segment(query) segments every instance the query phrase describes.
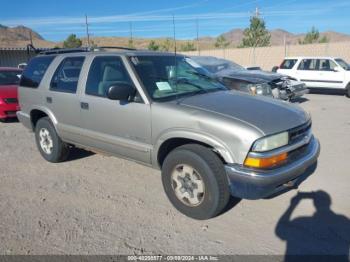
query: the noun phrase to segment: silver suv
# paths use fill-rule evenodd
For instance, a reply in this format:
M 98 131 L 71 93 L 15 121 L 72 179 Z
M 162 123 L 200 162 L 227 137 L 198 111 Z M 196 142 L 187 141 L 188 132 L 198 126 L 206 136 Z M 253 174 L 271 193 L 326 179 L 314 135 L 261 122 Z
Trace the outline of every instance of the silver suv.
M 204 74 L 192 60 L 184 56 L 167 53 L 122 50 L 117 52 L 96 51 L 92 52 L 47 52 L 32 59 L 22 75 L 19 92 L 21 110 L 17 115 L 22 124 L 35 132 L 36 143 L 42 156 L 49 162 L 60 162 L 66 160 L 73 146 L 130 159 L 161 170 L 161 177 L 165 191 L 170 201 L 181 212 L 195 219 L 208 219 L 221 213 L 232 195 L 239 198 L 258 199 L 272 195 L 304 180 L 309 167 L 315 165 L 320 149 L 318 140 L 311 133 L 311 118 L 299 107 L 263 97 L 255 97 L 227 89 L 215 80 Z

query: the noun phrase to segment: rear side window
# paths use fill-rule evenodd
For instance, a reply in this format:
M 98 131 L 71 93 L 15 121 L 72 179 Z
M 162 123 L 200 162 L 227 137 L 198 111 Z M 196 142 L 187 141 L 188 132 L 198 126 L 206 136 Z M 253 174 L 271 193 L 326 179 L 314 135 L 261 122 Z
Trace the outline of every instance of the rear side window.
M 297 61 L 297 59 L 285 59 L 280 66 L 280 69 L 292 69 L 296 63 Z
M 82 67 L 84 61 L 84 57 L 68 57 L 63 60 L 55 72 L 52 78 L 50 86 L 50 90 L 55 91 L 71 93 L 76 93 L 79 78 Z
M 21 77 L 20 86 L 25 87 L 32 88 L 36 88 L 39 86 L 42 79 L 47 69 L 55 57 L 53 56 L 43 56 L 41 57 L 36 57 L 31 60 L 29 64 L 24 71 Z
M 303 59 L 299 65 L 298 70 L 318 70 L 318 67 L 317 62 L 319 62 L 315 59 Z
M 110 86 L 120 83 L 124 83 L 128 84 L 133 85 L 132 81 L 120 57 L 112 56 L 99 56 L 94 59 L 92 63 L 90 68 L 86 85 L 86 94 L 96 96 L 106 97 L 107 92 Z

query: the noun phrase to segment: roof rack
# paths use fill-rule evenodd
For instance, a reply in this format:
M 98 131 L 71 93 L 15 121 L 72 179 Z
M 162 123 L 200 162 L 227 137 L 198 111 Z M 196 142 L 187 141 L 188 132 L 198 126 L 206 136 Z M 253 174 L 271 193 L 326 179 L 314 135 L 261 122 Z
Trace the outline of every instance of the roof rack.
M 88 48 L 84 47 L 82 48 L 55 48 L 39 52 L 39 54 L 45 55 L 58 54 L 70 53 L 83 52 L 87 52 L 92 51 Z
M 98 49 L 115 49 L 126 50 L 135 51 L 138 49 L 126 47 L 114 46 L 99 46 L 95 48 Z
M 35 48 L 33 45 L 29 44 L 27 46 L 27 50 L 28 56 L 31 49 L 35 54 L 46 55 L 60 54 L 69 53 L 86 52 L 101 51 L 105 49 L 117 49 L 124 50 L 134 51 L 138 50 L 134 48 L 115 46 L 106 46 L 90 47 L 70 48 L 55 48 L 44 50 Z

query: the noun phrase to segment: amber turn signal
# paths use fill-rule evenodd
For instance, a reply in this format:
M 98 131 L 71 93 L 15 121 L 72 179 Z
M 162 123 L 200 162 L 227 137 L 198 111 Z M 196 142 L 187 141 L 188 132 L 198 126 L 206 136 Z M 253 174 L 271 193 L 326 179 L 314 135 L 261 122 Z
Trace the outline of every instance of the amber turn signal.
M 288 154 L 287 153 L 283 153 L 278 155 L 266 158 L 259 158 L 247 157 L 244 163 L 244 165 L 248 167 L 259 168 L 267 168 L 272 167 L 277 165 L 283 161 L 287 159 Z

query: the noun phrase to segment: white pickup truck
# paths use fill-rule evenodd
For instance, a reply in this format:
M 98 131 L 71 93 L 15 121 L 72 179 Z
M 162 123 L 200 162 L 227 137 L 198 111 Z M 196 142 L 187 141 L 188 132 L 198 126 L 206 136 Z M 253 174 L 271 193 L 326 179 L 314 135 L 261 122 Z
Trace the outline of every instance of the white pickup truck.
M 300 81 L 305 83 L 308 88 L 318 88 L 341 89 L 345 91 L 347 96 L 350 97 L 350 65 L 340 58 L 330 57 L 286 57 L 276 72 L 287 75 Z

